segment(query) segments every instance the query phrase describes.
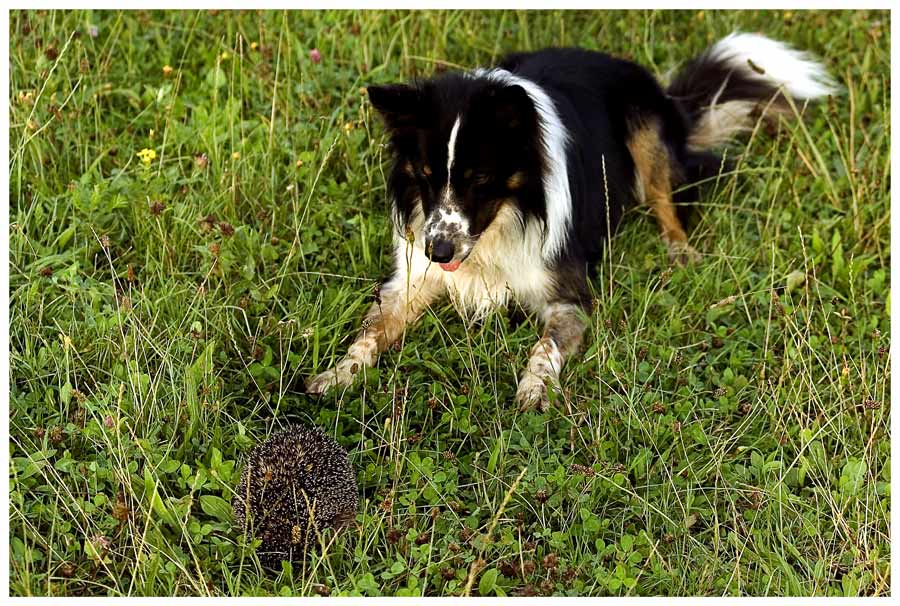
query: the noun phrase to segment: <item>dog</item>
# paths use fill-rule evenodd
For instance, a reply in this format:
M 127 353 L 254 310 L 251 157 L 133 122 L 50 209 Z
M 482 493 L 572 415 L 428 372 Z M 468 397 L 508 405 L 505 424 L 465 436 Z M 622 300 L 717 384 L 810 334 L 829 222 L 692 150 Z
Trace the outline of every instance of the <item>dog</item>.
M 649 205 L 672 262 L 686 265 L 702 258 L 690 244 L 677 209 L 698 197 L 696 183 L 721 173 L 723 163 L 716 151 L 763 119 L 798 115 L 797 106 L 838 91 L 824 67 L 805 53 L 758 34 L 735 32 L 719 41 L 685 65 L 665 88 L 643 66 L 602 53 L 574 48 L 556 48 L 508 55 L 494 68 L 444 74 L 424 82 L 367 87 L 369 101 L 381 115 L 391 142 L 393 165 L 388 178 L 394 228 L 394 274 L 380 290 L 345 358 L 307 383 L 307 393 L 321 394 L 336 386 L 348 386 L 433 303 L 446 294 L 464 315 L 476 317 L 514 300 L 540 317 L 544 327 L 517 385 L 516 400 L 520 408 L 546 410 L 565 361 L 579 350 L 590 310 L 589 279 L 605 242 L 633 203 Z

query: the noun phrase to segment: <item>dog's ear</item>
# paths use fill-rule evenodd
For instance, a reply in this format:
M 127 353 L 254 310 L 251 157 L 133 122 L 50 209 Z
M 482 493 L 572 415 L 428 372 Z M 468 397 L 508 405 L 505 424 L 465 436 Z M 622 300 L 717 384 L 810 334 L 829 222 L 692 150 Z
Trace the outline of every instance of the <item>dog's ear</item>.
M 536 110 L 533 102 L 524 88 L 518 85 L 492 87 L 485 92 L 496 124 L 511 130 L 517 130 L 521 128 L 528 128 L 535 123 L 536 115 Z
M 416 126 L 421 109 L 422 95 L 420 90 L 411 86 L 400 84 L 381 86 L 370 86 L 366 89 L 371 103 L 382 116 L 388 128 L 393 131 L 399 131 Z

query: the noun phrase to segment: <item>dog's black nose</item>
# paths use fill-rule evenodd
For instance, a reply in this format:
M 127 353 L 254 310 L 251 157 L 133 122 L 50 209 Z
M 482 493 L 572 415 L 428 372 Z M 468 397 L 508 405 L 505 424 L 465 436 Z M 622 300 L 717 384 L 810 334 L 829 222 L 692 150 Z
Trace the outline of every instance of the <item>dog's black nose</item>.
M 437 238 L 426 242 L 426 252 L 431 260 L 438 263 L 447 263 L 453 258 L 455 250 L 452 242 L 441 238 Z

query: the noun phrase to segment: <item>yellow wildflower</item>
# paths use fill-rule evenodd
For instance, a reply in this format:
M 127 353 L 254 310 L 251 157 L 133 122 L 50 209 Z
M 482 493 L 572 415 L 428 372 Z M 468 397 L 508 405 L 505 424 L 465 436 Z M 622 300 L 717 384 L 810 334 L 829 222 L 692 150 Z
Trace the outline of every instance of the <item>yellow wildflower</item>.
M 220 59 L 221 61 L 225 61 L 229 59 L 231 55 L 230 54 L 229 52 L 225 51 L 220 55 Z
M 171 66 L 167 64 L 168 65 L 164 65 L 162 69 L 164 77 L 167 77 L 171 75 L 174 70 Z
M 155 150 L 147 148 L 145 148 L 136 153 L 144 165 L 147 166 L 157 157 Z
M 252 42 L 250 45 L 250 49 L 254 51 L 255 51 L 258 49 L 259 45 L 257 42 Z
M 240 152 L 236 151 L 234 153 L 233 151 L 232 157 L 235 161 L 236 160 L 240 159 L 241 155 Z

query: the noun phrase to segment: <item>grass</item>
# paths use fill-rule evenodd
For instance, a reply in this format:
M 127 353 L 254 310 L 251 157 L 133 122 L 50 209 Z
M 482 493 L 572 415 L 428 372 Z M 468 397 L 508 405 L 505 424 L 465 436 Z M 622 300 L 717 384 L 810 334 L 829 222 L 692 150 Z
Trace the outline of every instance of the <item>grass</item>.
M 886 595 L 890 593 L 889 12 L 58 12 L 12 12 L 10 22 L 10 585 L 13 595 L 459 595 L 469 586 L 474 595 Z M 466 327 L 447 303 L 437 307 L 354 389 L 313 400 L 301 393 L 304 380 L 342 356 L 378 281 L 390 268 L 383 129 L 359 88 L 493 61 L 508 50 L 575 44 L 631 57 L 661 75 L 736 28 L 763 32 L 819 54 L 847 89 L 843 95 L 805 112 L 805 122 L 755 131 L 730 153 L 741 154 L 737 169 L 709 184 L 690 237 L 705 259 L 695 267 L 670 269 L 650 216 L 634 209 L 598 267 L 590 340 L 564 373 L 564 392 L 548 414 L 515 412 L 515 384 L 537 330 L 533 316 L 518 324 L 505 312 Z M 274 575 L 263 572 L 230 518 L 229 503 L 245 456 L 255 443 L 291 421 L 322 425 L 350 451 L 362 494 L 357 524 L 319 556 Z

